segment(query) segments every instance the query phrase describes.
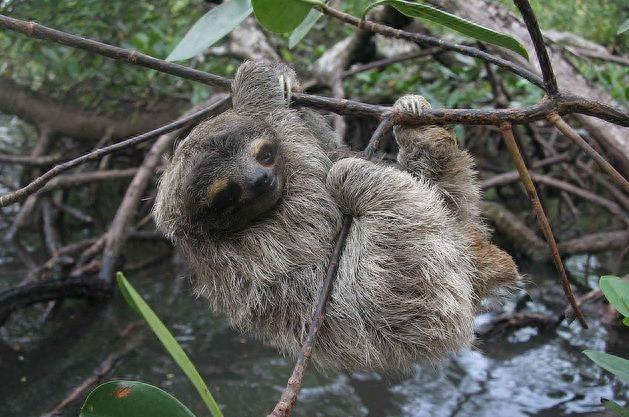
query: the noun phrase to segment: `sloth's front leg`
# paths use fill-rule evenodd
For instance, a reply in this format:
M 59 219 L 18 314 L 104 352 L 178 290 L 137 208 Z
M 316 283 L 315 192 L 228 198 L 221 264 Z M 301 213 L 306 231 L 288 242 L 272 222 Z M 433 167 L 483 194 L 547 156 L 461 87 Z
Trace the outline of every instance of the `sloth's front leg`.
M 246 61 L 239 67 L 232 85 L 232 100 L 234 109 L 240 114 L 254 116 L 266 116 L 276 110 L 285 109 L 289 107 L 293 92 L 301 90 L 295 73 L 291 68 L 281 62 L 255 61 Z
M 479 216 L 480 189 L 473 165 L 473 161 L 467 152 L 458 148 L 455 136 L 450 130 L 440 126 L 424 126 L 416 127 L 396 126 L 393 131 L 400 148 L 398 156 L 398 161 L 404 168 L 415 176 L 427 179 L 438 187 L 443 196 L 447 206 L 458 219 L 465 222 L 469 221 L 476 222 Z M 417 95 L 406 95 L 397 100 L 393 107 L 394 111 L 404 111 L 419 114 L 425 109 L 429 109 L 430 105 L 424 97 Z

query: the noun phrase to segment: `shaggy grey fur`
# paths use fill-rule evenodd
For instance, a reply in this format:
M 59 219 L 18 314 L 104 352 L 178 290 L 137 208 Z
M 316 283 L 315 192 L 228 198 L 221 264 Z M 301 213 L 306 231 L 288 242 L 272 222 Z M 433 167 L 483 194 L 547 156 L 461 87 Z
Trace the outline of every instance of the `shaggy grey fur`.
M 479 217 L 480 190 L 469 154 L 457 148 L 453 135 L 442 127 L 409 128 L 399 127 L 394 130 L 400 146 L 399 163 L 408 171 L 348 157 L 333 163 L 331 156 L 340 144 L 322 117 L 313 112 L 289 110 L 286 101 L 286 82 L 296 83 L 293 71 L 280 64 L 247 61 L 239 68 L 233 87 L 233 110 L 199 124 L 179 146 L 160 183 L 154 214 L 158 227 L 185 253 L 196 275 L 196 292 L 208 300 L 213 311 L 225 314 L 236 328 L 266 340 L 287 354 L 297 355 L 305 338 L 324 275 L 345 212 L 354 217 L 322 327 L 313 350 L 312 360 L 325 369 L 406 370 L 415 362 L 434 362 L 472 342 L 474 313 L 480 298 L 517 282 L 520 277 L 510 257 L 487 241 L 488 234 Z M 208 141 L 245 119 L 269 126 L 280 141 L 284 181 L 283 192 L 275 207 L 245 228 L 227 233 L 213 232 L 190 212 L 198 202 L 187 194 L 196 159 L 203 158 Z M 406 96 L 395 105 L 420 111 L 427 104 L 419 98 Z

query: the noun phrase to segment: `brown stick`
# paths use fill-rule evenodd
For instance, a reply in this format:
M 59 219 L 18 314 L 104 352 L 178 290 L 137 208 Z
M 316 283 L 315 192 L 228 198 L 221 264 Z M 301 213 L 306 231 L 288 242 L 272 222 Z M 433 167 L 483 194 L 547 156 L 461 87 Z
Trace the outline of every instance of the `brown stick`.
M 289 417 L 297 399 L 312 350 L 318 332 L 324 319 L 325 311 L 345 244 L 353 220 L 351 216 L 345 214 L 340 232 L 336 239 L 335 246 L 326 271 L 326 275 L 319 295 L 316 308 L 312 318 L 308 333 L 285 389 L 274 409 L 267 417 Z M 370 160 L 381 138 L 391 126 L 393 117 L 385 117 L 374 132 L 364 152 L 365 159 Z
M 552 258 L 559 273 L 560 279 L 564 292 L 578 319 L 583 328 L 588 328 L 587 323 L 576 302 L 558 250 L 551 226 L 540 201 L 530 175 L 521 154 L 513 134 L 512 126 L 508 123 L 501 124 L 501 130 L 507 146 L 519 173 L 522 182 L 525 188 L 543 233 L 548 243 Z
M 472 124 L 499 124 L 506 121 L 514 124 L 530 122 L 544 118 L 549 111 L 554 109 L 558 114 L 577 113 L 589 115 L 623 126 L 629 126 L 629 115 L 625 111 L 581 97 L 566 95 L 561 95 L 541 102 L 534 106 L 521 109 L 489 110 L 454 109 L 455 110 L 434 109 L 423 111 L 420 116 L 409 112 L 404 119 L 417 124 L 449 124 L 453 123 Z M 52 29 L 33 22 L 29 22 L 0 15 L 0 27 L 85 50 L 112 58 L 125 61 L 180 77 L 226 88 L 230 86 L 231 80 L 211 74 L 174 64 L 152 57 Z M 327 110 L 340 114 L 379 118 L 389 111 L 388 107 L 373 105 L 350 100 L 343 100 L 300 93 L 292 95 L 297 105 Z M 510 62 L 471 47 L 449 44 L 441 40 L 423 35 L 403 31 L 371 22 L 363 22 L 363 28 L 394 38 L 409 36 L 411 40 L 431 46 L 437 46 L 478 57 L 508 69 L 520 68 Z M 324 12 L 358 27 L 362 22 L 355 17 L 325 6 Z M 536 80 L 535 84 L 544 87 L 541 78 L 527 70 L 521 69 L 523 78 Z M 5 205 L 0 198 L 0 206 Z
M 70 169 L 86 162 L 96 160 L 105 155 L 123 149 L 128 148 L 175 130 L 177 130 L 191 123 L 197 122 L 207 117 L 213 112 L 226 107 L 231 98 L 227 97 L 212 105 L 196 112 L 186 117 L 154 130 L 94 151 L 61 164 L 54 167 L 27 185 L 13 192 L 0 196 L 0 207 L 8 205 L 21 200 L 39 190 L 52 178 Z
M 538 86 L 544 88 L 543 80 L 536 74 L 514 63 L 473 47 L 463 45 L 453 44 L 434 37 L 418 33 L 409 32 L 382 24 L 367 20 L 362 20 L 356 17 L 333 8 L 326 5 L 316 5 L 315 7 L 323 13 L 358 28 L 380 34 L 387 37 L 398 39 L 404 39 L 424 46 L 435 47 L 440 47 L 446 50 L 456 52 L 492 63 L 508 71 L 512 72 Z
M 595 161 L 616 183 L 620 185 L 625 192 L 629 192 L 629 182 L 607 161 L 579 135 L 555 112 L 551 112 L 548 116 L 548 120 L 554 125 L 567 137 L 571 140 Z

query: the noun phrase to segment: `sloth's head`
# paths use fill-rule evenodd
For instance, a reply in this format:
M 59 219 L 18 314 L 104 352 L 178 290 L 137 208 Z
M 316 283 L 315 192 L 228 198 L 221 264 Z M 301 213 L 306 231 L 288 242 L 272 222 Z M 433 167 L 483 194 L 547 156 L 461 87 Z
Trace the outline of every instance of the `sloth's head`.
M 284 163 L 280 140 L 270 126 L 266 123 L 239 116 L 231 119 L 227 125 L 216 119 L 205 122 L 196 127 L 183 144 L 187 156 L 175 163 L 188 165 L 179 172 L 185 173 L 178 183 L 183 211 L 187 218 L 203 232 L 231 232 L 243 229 L 258 219 L 264 218 L 276 205 L 281 197 L 285 181 L 284 176 Z

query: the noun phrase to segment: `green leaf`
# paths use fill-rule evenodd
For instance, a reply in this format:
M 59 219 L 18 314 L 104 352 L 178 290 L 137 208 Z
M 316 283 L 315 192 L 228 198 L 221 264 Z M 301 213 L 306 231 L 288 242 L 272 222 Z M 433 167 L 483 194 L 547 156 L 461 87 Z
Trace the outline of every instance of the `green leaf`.
M 629 281 L 613 276 L 602 276 L 599 281 L 599 287 L 611 305 L 624 317 L 629 317 Z
M 605 408 L 613 412 L 619 416 L 620 417 L 629 417 L 629 408 L 624 407 L 624 408 L 617 403 L 613 401 L 609 400 L 603 400 L 603 404 Z
M 629 327 L 629 317 L 625 317 L 623 320 L 623 323 L 624 325 Z
M 253 9 L 258 22 L 268 30 L 275 33 L 287 33 L 292 31 L 298 27 L 308 14 L 315 4 L 323 4 L 319 1 L 313 0 L 252 0 Z
M 366 8 L 363 13 L 363 18 L 372 8 L 382 5 L 390 5 L 394 7 L 401 13 L 410 17 L 422 18 L 442 25 L 463 34 L 471 37 L 480 41 L 506 48 L 515 52 L 527 59 L 529 59 L 528 53 L 519 40 L 512 36 L 503 34 L 430 6 L 401 0 L 380 0 L 373 3 Z
M 615 375 L 625 382 L 629 382 L 629 360 L 624 359 L 617 356 L 598 351 L 586 350 L 582 352 L 597 364 Z
M 117 272 L 117 279 L 118 286 L 124 297 L 134 310 L 140 314 L 146 321 L 171 356 L 183 371 L 195 387 L 211 413 L 213 417 L 223 417 L 222 413 L 204 381 L 189 358 L 175 339 L 158 317 L 127 280 L 121 272 Z
M 100 385 L 90 392 L 84 403 L 80 412 L 80 417 L 195 417 L 193 413 L 173 396 L 157 387 L 139 381 L 111 381 Z
M 210 10 L 195 23 L 188 31 L 184 37 L 166 59 L 168 61 L 175 61 L 188 59 L 200 53 L 218 41 L 233 30 L 237 26 L 252 12 L 251 0 L 228 0 Z
M 301 23 L 298 27 L 293 30 L 289 38 L 289 49 L 294 48 L 307 34 L 311 30 L 322 15 L 322 13 L 315 9 L 311 9 L 305 19 Z
M 619 35 L 622 34 L 628 30 L 629 30 L 629 18 L 623 22 L 618 30 L 617 34 Z

